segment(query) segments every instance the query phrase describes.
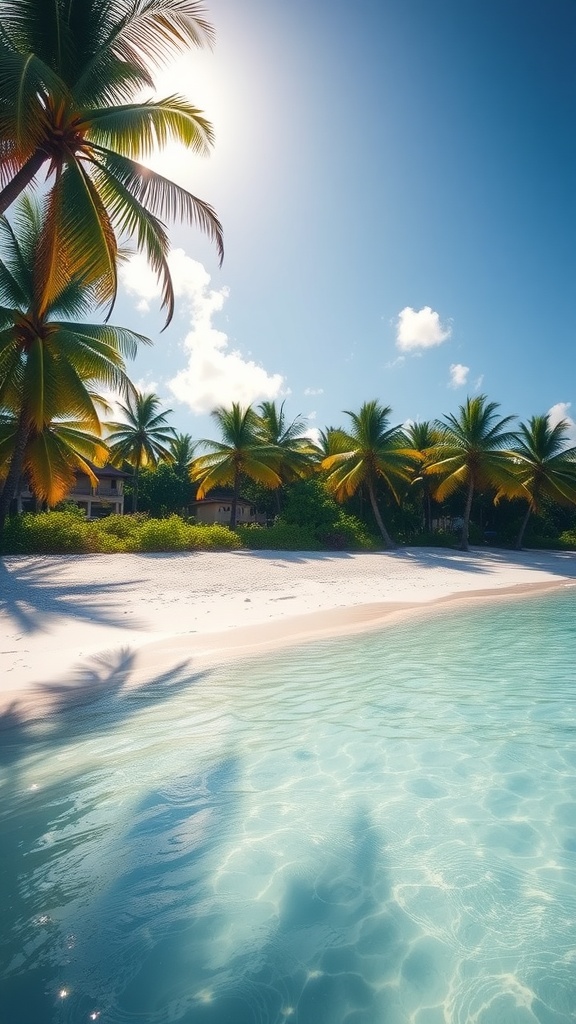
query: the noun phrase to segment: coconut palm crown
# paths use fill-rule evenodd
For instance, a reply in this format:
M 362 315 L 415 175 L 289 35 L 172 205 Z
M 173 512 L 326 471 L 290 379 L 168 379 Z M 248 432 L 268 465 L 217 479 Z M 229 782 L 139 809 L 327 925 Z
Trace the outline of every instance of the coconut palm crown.
M 221 261 L 223 253 L 222 228 L 212 208 L 198 197 L 139 163 L 157 147 L 174 140 L 196 153 L 206 153 L 213 142 L 212 128 L 201 112 L 180 96 L 139 100 L 138 95 L 154 88 L 152 71 L 176 53 L 211 42 L 213 32 L 196 0 L 0 0 L 0 213 L 4 212 L 28 184 L 45 168 L 50 186 L 46 231 L 38 253 L 46 302 L 61 271 L 65 253 L 71 272 L 82 272 L 90 281 L 99 280 L 103 300 L 113 301 L 117 290 L 118 239 L 133 238 L 161 282 L 162 302 L 169 323 L 173 313 L 174 293 L 167 262 L 168 240 L 164 220 L 175 219 L 196 224 L 215 241 Z
M 527 509 L 521 524 L 515 547 L 520 550 L 531 513 L 540 511 L 543 499 L 547 498 L 561 505 L 576 504 L 576 446 L 568 447 L 569 425 L 565 419 L 553 426 L 548 415 L 539 415 L 529 419 L 527 423 L 521 423 L 512 450 L 515 477 L 518 483 L 518 488 L 515 494 L 510 486 L 497 492 L 496 498 L 518 496 L 527 500 Z
M 0 498 L 0 526 L 14 495 L 22 472 L 25 451 L 31 452 L 33 437 L 43 435 L 48 425 L 69 418 L 78 426 L 70 428 L 90 431 L 96 436 L 100 435 L 101 425 L 95 386 L 102 386 L 127 394 L 132 386 L 125 372 L 125 358 L 135 356 L 139 344 L 149 340 L 132 331 L 108 325 L 86 323 L 82 318 L 88 314 L 96 299 L 95 289 L 87 286 L 81 277 L 74 276 L 52 293 L 48 303 L 40 303 L 38 279 L 40 272 L 35 253 L 43 230 L 42 206 L 25 195 L 16 204 L 12 223 L 0 216 L 0 247 L 4 256 L 0 266 L 0 409 L 7 417 L 0 447 L 0 478 L 4 480 Z M 54 467 L 55 479 L 69 480 L 69 474 L 57 472 Z
M 354 494 L 362 486 L 366 487 L 375 519 L 385 545 L 390 548 L 395 547 L 382 518 L 376 495 L 376 484 L 379 479 L 384 480 L 396 500 L 398 500 L 398 485 L 410 482 L 410 460 L 414 454 L 409 448 L 401 426 L 389 427 L 391 407 L 381 405 L 376 399 L 363 404 L 359 412 L 345 411 L 352 421 L 352 429 L 344 435 L 348 441 L 347 450 L 332 454 L 323 460 L 322 467 L 328 471 L 326 482 L 328 488 L 341 501 Z
M 133 511 L 136 512 L 138 507 L 139 470 L 148 466 L 156 466 L 160 461 L 171 462 L 175 460 L 170 447 L 174 438 L 174 431 L 167 421 L 167 417 L 172 410 L 159 411 L 161 403 L 159 397 L 153 393 L 145 394 L 137 391 L 128 397 L 126 404 L 120 404 L 120 410 L 125 418 L 124 422 L 120 421 L 108 422 L 106 425 L 109 432 L 107 439 L 112 459 L 117 466 L 126 463 L 133 467 Z
M 510 428 L 515 416 L 500 417 L 497 411 L 500 407 L 498 403 L 488 401 L 485 395 L 469 396 L 456 415 L 450 414 L 435 424 L 439 434 L 437 441 L 429 451 L 424 471 L 428 475 L 439 475 L 441 479 L 434 492 L 435 499 L 441 501 L 462 487 L 466 494 L 460 545 L 461 550 L 469 550 L 469 526 L 473 495 L 478 490 L 494 487 L 507 493 L 515 487 L 510 451 L 515 439 L 515 434 Z
M 233 486 L 230 526 L 233 530 L 236 526 L 236 513 L 241 481 L 243 475 L 270 489 L 278 488 L 282 482 L 280 469 L 282 458 L 281 452 L 275 444 L 269 444 L 262 440 L 260 421 L 252 406 L 244 407 L 234 402 L 230 408 L 220 407 L 211 413 L 219 428 L 222 440 L 218 441 L 206 439 L 201 442 L 209 451 L 194 460 L 191 469 L 191 479 L 199 484 L 197 494 L 199 500 L 216 487 Z
M 259 420 L 257 430 L 264 445 L 277 447 L 280 458 L 278 469 L 283 484 L 293 482 L 313 472 L 314 466 L 314 447 L 310 439 L 303 434 L 308 425 L 300 415 L 289 422 L 284 411 L 284 401 L 279 406 L 273 401 L 264 401 L 258 406 Z M 280 513 L 280 488 L 276 488 L 274 493 L 276 497 L 276 512 Z

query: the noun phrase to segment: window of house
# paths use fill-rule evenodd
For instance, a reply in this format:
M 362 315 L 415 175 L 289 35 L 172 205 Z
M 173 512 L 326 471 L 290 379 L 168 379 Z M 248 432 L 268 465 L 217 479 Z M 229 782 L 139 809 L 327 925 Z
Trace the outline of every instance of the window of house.
M 117 481 L 114 477 L 110 482 L 111 490 L 116 490 L 117 486 Z

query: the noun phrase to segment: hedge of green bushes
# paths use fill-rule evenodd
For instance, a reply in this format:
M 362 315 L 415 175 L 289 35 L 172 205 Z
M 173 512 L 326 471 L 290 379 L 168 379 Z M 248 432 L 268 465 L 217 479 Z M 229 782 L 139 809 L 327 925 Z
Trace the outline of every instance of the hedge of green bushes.
M 339 519 L 329 530 L 304 527 L 280 521 L 268 528 L 251 526 L 239 527 L 233 532 L 223 525 L 205 525 L 187 521 L 176 515 L 163 519 L 154 519 L 144 515 L 111 515 L 100 520 L 88 521 L 83 511 L 71 506 L 65 510 L 22 514 L 7 521 L 2 547 L 5 554 L 70 554 L 177 551 L 250 549 L 303 550 L 371 549 L 377 546 L 359 521 L 342 513 Z
M 11 518 L 6 525 L 3 548 L 5 554 L 61 554 L 178 551 L 235 549 L 242 546 L 240 539 L 222 525 L 201 525 L 187 522 L 174 514 L 167 519 L 151 519 L 141 515 L 112 515 L 99 521 L 88 521 L 82 512 L 69 510 L 25 514 Z

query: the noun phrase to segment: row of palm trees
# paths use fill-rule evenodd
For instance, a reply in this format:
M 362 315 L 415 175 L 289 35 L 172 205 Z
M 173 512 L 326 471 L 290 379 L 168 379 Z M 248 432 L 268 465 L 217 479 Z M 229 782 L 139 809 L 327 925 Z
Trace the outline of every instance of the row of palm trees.
M 169 243 L 166 221 L 176 219 L 199 226 L 214 242 L 221 261 L 223 254 L 222 228 L 214 211 L 206 202 L 140 163 L 154 150 L 174 140 L 193 153 L 208 153 L 213 143 L 213 129 L 200 110 L 178 94 L 153 100 L 154 73 L 174 55 L 212 42 L 213 32 L 197 0 L 0 0 L 0 465 L 0 531 L 23 472 L 27 473 L 38 496 L 51 505 L 70 485 L 75 469 L 92 474 L 90 461 L 100 465 L 109 453 L 102 439 L 103 391 L 111 388 L 135 400 L 125 362 L 146 339 L 130 330 L 87 321 L 102 307 L 109 317 L 116 296 L 119 258 L 132 246 L 145 254 L 160 283 L 167 324 L 174 310 L 174 294 L 167 261 Z
M 365 491 L 385 547 L 394 547 L 378 498 L 382 483 L 391 499 L 399 503 L 415 484 L 421 487 L 427 530 L 431 528 L 431 499 L 441 502 L 460 491 L 462 496 L 461 549 L 468 550 L 471 509 L 475 494 L 489 490 L 497 503 L 506 498 L 525 499 L 526 509 L 516 544 L 520 548 L 531 512 L 539 511 L 544 498 L 565 505 L 576 505 L 576 446 L 568 445 L 568 422 L 552 424 L 546 415 L 533 417 L 513 430 L 515 417 L 498 415 L 499 406 L 482 395 L 471 397 L 455 413 L 436 421 L 390 426 L 391 409 L 375 400 L 364 403 L 358 412 L 348 411 L 349 428 L 328 428 L 314 441 L 307 435 L 304 419 L 287 420 L 283 403 L 263 402 L 257 409 L 236 404 L 212 412 L 221 438 L 193 443 L 188 435 L 175 435 L 167 423 L 168 413 L 160 413 L 157 396 L 148 395 L 125 407 L 126 424 L 115 424 L 108 440 L 112 459 L 130 462 L 137 474 L 142 465 L 153 465 L 160 459 L 175 461 L 179 452 L 188 468 L 200 499 L 216 487 L 231 486 L 231 528 L 236 527 L 236 509 L 242 481 L 247 478 L 275 492 L 278 500 L 282 486 L 319 471 L 327 488 L 340 502 Z

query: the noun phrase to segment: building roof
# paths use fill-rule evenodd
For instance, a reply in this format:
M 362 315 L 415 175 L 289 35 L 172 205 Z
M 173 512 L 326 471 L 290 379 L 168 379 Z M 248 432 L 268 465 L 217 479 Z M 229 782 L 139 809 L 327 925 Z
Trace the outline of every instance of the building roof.
M 102 467 L 98 467 L 86 459 L 85 461 L 90 467 L 95 476 L 99 479 L 104 477 L 119 478 L 129 478 L 131 474 L 124 472 L 109 464 Z M 78 470 L 78 474 L 80 475 L 82 471 Z
M 208 504 L 220 504 L 224 502 L 231 503 L 233 496 L 230 494 L 224 494 L 212 492 L 206 498 L 194 500 L 190 502 L 190 505 Z M 246 504 L 253 506 L 255 503 L 250 499 L 238 495 L 237 501 Z

